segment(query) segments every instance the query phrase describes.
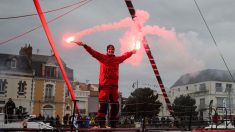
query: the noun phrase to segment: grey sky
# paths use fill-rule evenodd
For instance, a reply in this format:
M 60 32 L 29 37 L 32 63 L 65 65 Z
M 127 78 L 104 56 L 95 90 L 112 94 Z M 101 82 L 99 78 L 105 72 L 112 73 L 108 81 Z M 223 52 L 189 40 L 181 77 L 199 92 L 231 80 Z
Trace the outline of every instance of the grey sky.
M 156 35 L 147 34 L 146 36 L 154 58 L 156 62 L 164 84 L 168 88 L 183 74 L 209 68 L 214 69 L 226 69 L 220 57 L 220 51 L 228 64 L 229 68 L 234 69 L 235 64 L 233 60 L 235 47 L 233 34 L 235 34 L 235 0 L 196 0 L 205 18 L 218 45 L 219 49 L 215 46 L 211 37 L 199 13 L 193 0 L 132 0 L 134 6 L 136 10 L 145 10 L 150 16 L 143 26 L 156 26 L 169 32 L 176 34 L 176 41 L 170 41 L 166 38 Z M 124 0 L 94 0 L 89 3 L 49 24 L 50 30 L 59 53 L 62 59 L 66 62 L 68 66 L 74 69 L 74 74 L 78 81 L 84 82 L 88 79 L 90 83 L 98 83 L 99 66 L 98 62 L 89 55 L 85 51 L 82 47 L 65 48 L 61 42 L 62 37 L 66 33 L 75 33 L 103 24 L 109 24 L 118 22 L 130 16 L 126 6 Z M 119 79 L 120 90 L 124 96 L 129 96 L 130 92 L 134 91 L 131 84 L 138 79 L 140 86 L 150 86 L 154 89 L 160 91 L 158 87 L 153 87 L 158 85 L 145 53 L 139 66 L 134 66 L 129 63 L 124 63 L 120 65 L 120 81 Z M 36 49 L 40 50 L 39 54 L 50 55 L 50 46 L 43 30 L 40 28 L 32 32 L 10 42 L 0 45 L 0 53 L 18 54 L 19 49 L 27 43 L 31 44 L 33 48 L 33 53 L 36 54 Z M 38 16 L 33 16 L 15 19 L 0 20 L 0 43 L 14 36 L 21 34 L 41 24 Z M 105 53 L 106 45 L 112 42 L 116 48 L 116 55 L 120 55 L 120 39 L 130 29 L 126 28 L 120 29 L 111 30 L 100 32 L 96 32 L 86 36 L 81 39 L 97 50 Z M 6 17 L 37 13 L 32 0 L 1 0 L 0 5 L 0 18 Z M 51 1 L 45 0 L 39 0 L 43 11 L 51 10 L 66 6 L 78 2 L 78 0 L 55 0 Z M 71 9 L 73 7 L 46 14 L 46 19 L 48 21 Z

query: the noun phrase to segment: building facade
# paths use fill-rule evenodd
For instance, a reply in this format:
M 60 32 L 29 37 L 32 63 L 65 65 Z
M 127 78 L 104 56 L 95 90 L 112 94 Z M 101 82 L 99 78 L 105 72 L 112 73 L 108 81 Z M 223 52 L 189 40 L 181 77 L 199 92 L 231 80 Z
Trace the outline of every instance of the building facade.
M 97 112 L 98 108 L 98 84 L 91 84 L 81 83 L 82 82 L 78 83 L 76 88 L 75 93 L 76 98 L 80 111 L 81 114 L 84 115 L 89 115 L 89 114 Z
M 231 75 L 234 76 L 235 74 L 231 74 L 227 71 L 223 70 L 209 69 L 201 71 L 195 73 L 191 73 L 183 75 L 179 78 L 171 88 L 170 91 L 171 100 L 174 101 L 175 98 L 180 96 L 181 95 L 189 95 L 196 100 L 197 109 L 199 112 L 199 116 L 205 118 L 203 119 L 208 119 L 209 117 L 209 107 L 210 105 L 213 110 L 212 114 L 216 110 L 219 115 L 224 117 L 227 113 L 228 117 L 229 115 L 233 116 L 235 115 L 234 102 L 234 88 L 235 84 L 231 76 Z
M 36 55 L 32 54 L 32 48 L 30 45 L 21 48 L 18 55 L 0 54 L 0 112 L 2 112 L 5 104 L 9 97 L 16 103 L 16 107 L 23 106 L 23 112 L 27 112 L 29 114 L 39 115 L 40 114 L 46 117 L 49 116 L 49 117 L 58 115 L 61 117 L 67 113 L 72 114 L 72 101 L 65 82 L 54 55 L 47 56 L 45 55 Z M 73 88 L 75 85 L 73 78 L 73 70 L 67 67 L 65 63 L 62 62 L 65 70 Z
M 32 71 L 30 66 L 30 62 L 29 62 L 27 57 L 23 55 L 0 54 L 0 113 L 4 112 L 4 107 L 9 98 L 11 98 L 15 104 L 17 108 L 21 107 L 22 112 L 31 112 L 31 108 L 33 104 L 31 100 L 33 95 L 32 94 L 32 84 L 33 80 L 32 78 L 33 76 Z
M 46 117 L 49 116 L 49 117 L 53 116 L 54 117 L 57 115 L 64 115 L 68 113 L 71 113 L 72 104 L 71 99 L 68 92 L 66 84 L 60 71 L 59 67 L 55 58 L 52 54 L 52 56 L 37 55 L 33 55 L 32 58 L 32 67 L 35 73 L 34 76 L 34 89 L 33 95 L 34 104 L 33 111 L 32 113 L 37 115 L 41 114 Z M 65 63 L 63 63 L 63 65 L 66 70 L 66 72 L 70 81 L 71 85 L 74 86 L 73 75 L 73 71 L 67 67 Z

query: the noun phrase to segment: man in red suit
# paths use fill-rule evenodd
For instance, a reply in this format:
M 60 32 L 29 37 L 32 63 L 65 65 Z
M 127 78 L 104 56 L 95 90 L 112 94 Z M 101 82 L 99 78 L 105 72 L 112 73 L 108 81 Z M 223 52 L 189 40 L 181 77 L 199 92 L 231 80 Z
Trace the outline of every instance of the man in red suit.
M 111 107 L 110 112 L 110 124 L 112 128 L 115 128 L 119 118 L 118 115 L 119 110 L 119 106 L 118 97 L 119 99 L 118 90 L 119 69 L 119 64 L 121 63 L 131 56 L 136 53 L 136 49 L 129 52 L 127 52 L 120 56 L 115 56 L 114 53 L 115 49 L 113 45 L 111 45 L 111 44 L 107 46 L 107 54 L 104 54 L 100 53 L 93 49 L 89 46 L 81 42 L 75 42 L 78 46 L 83 46 L 90 55 L 97 59 L 100 63 L 99 85 L 99 98 L 98 96 L 99 102 L 99 108 L 98 110 L 96 119 L 98 120 L 100 127 L 105 127 L 106 114 L 107 114 L 108 107 L 109 103 Z

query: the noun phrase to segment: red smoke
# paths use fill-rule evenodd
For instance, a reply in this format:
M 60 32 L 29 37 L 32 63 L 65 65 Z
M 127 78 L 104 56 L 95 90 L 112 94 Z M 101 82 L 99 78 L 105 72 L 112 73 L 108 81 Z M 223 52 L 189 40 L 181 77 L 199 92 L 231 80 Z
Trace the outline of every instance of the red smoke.
M 120 39 L 121 47 L 121 53 L 123 53 L 127 51 L 129 51 L 133 49 L 133 46 L 134 48 L 136 43 L 137 45 L 137 43 L 142 41 L 142 37 L 138 37 L 138 33 L 137 32 L 129 31 L 130 32 L 126 32 Z M 126 61 L 127 62 L 128 62 L 134 65 L 139 65 L 141 61 L 144 54 L 144 50 L 142 45 L 141 45 L 139 50 L 136 51 L 138 52 Z
M 131 50 L 135 47 L 137 43 L 142 41 L 143 35 L 148 35 L 148 34 L 152 35 L 156 35 L 161 38 L 164 39 L 168 40 L 175 41 L 177 40 L 176 33 L 173 31 L 166 30 L 165 28 L 161 28 L 157 26 L 143 26 L 145 22 L 149 19 L 149 15 L 148 12 L 141 10 L 137 10 L 136 14 L 137 18 L 136 20 L 135 18 L 136 23 L 134 23 L 132 19 L 128 17 L 128 18 L 123 19 L 118 22 L 113 23 L 109 24 L 104 24 L 100 25 L 87 29 L 86 29 L 75 34 L 66 34 L 64 35 L 62 40 L 64 41 L 63 44 L 68 45 L 65 47 L 74 46 L 73 44 L 69 44 L 65 41 L 68 37 L 73 36 L 76 38 L 75 41 L 79 41 L 84 37 L 93 33 L 98 32 L 123 28 L 129 28 L 129 30 L 123 34 L 119 41 L 120 41 L 121 47 L 121 53 L 123 53 Z M 142 44 L 141 44 L 140 48 L 135 55 L 134 55 L 126 61 L 134 65 L 138 65 L 140 64 L 144 54 L 144 50 Z M 137 23 L 141 24 L 139 25 L 140 27 L 138 27 Z M 140 32 L 140 28 L 141 28 L 142 32 Z

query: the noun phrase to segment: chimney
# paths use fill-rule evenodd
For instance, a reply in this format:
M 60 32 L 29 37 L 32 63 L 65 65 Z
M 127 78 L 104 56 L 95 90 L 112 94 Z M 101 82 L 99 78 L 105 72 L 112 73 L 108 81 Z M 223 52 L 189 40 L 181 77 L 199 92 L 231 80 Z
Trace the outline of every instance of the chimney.
M 25 55 L 29 58 L 32 58 L 32 48 L 29 43 L 28 47 L 26 43 L 25 47 L 22 48 L 22 46 L 19 52 L 19 55 Z
M 27 56 L 27 57 L 31 63 L 32 59 L 32 48 L 29 43 L 28 47 L 26 43 L 25 45 L 26 46 L 22 48 L 22 46 L 19 52 L 19 55 L 23 55 Z

